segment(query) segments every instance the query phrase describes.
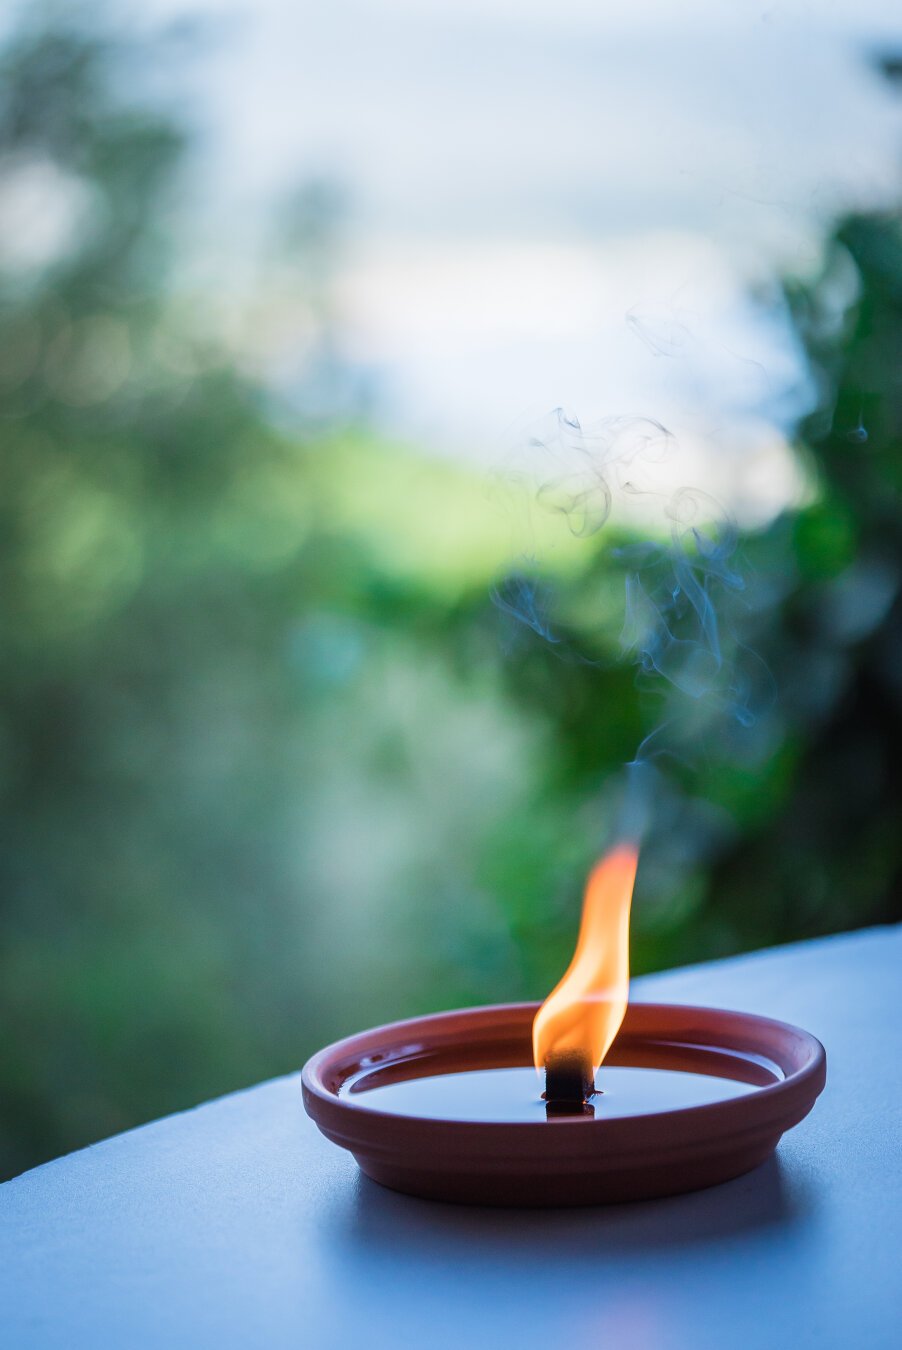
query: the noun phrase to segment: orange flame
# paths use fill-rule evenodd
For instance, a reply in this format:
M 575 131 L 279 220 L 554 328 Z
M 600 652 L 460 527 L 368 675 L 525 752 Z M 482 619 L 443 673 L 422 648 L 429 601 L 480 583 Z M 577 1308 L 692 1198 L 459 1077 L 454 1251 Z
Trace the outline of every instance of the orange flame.
M 622 1023 L 628 1003 L 629 963 L 629 923 L 632 894 L 638 859 L 638 847 L 620 843 L 596 864 L 588 879 L 576 951 L 566 973 L 538 1011 L 533 1024 L 533 1046 L 536 1069 L 541 1070 L 550 1054 L 578 1051 L 589 1056 L 595 1071 L 600 1066 Z

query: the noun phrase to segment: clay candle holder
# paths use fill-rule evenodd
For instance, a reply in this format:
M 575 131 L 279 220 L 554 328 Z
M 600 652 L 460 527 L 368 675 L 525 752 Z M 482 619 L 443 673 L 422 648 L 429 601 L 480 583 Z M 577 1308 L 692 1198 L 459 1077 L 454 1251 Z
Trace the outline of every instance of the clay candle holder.
M 804 1118 L 825 1083 L 825 1051 L 813 1037 L 788 1025 L 739 1013 L 651 1004 L 628 1006 L 630 907 L 639 846 L 627 836 L 598 861 L 588 879 L 576 948 L 570 966 L 544 1003 L 498 1006 L 435 1015 L 364 1032 L 325 1049 L 308 1061 L 302 1076 L 305 1107 L 327 1138 L 352 1152 L 366 1175 L 391 1188 L 430 1198 L 483 1204 L 568 1205 L 647 1198 L 707 1186 L 747 1172 L 769 1156 L 784 1131 Z
M 321 1050 L 309 1060 L 302 1073 L 304 1106 L 327 1139 L 351 1151 L 365 1175 L 392 1189 L 432 1199 L 492 1205 L 543 1206 L 595 1204 L 663 1196 L 721 1183 L 757 1167 L 773 1152 L 782 1134 L 806 1116 L 825 1084 L 826 1062 L 823 1046 L 805 1031 L 766 1018 L 722 1010 L 631 1003 L 587 1102 L 560 1112 L 542 1097 L 542 1081 L 534 1066 L 532 1030 L 539 1004 L 504 1005 L 437 1014 L 366 1031 Z

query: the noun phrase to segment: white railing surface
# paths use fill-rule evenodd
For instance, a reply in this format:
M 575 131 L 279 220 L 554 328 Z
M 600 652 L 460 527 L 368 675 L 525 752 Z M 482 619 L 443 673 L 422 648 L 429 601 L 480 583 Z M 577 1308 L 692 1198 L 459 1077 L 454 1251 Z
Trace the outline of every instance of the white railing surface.
M 127 1133 L 35 1170 L 0 1187 L 0 1341 L 4 1346 L 102 1350 L 348 1347 L 422 1347 L 426 1350 L 549 1350 L 557 1346 L 638 1350 L 899 1349 L 902 1332 L 902 928 L 884 928 L 807 943 L 642 979 L 634 985 L 634 997 L 734 1007 L 796 1022 L 823 1040 L 828 1054 L 828 1086 L 809 1117 L 783 1138 L 775 1159 L 748 1176 L 705 1192 L 641 1204 L 580 1211 L 491 1211 L 433 1204 L 393 1194 L 359 1177 L 351 1157 L 326 1142 L 302 1113 L 298 1077 L 277 1080 Z

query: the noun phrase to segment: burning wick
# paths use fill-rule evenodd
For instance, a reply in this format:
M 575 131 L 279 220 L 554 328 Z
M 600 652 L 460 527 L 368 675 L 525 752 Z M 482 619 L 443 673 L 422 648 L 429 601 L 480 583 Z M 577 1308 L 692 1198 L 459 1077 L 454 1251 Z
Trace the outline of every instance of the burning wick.
M 548 1115 L 585 1113 L 589 1098 L 595 1094 L 593 1067 L 587 1054 L 577 1051 L 552 1052 L 545 1060 L 545 1091 L 543 1095 Z M 595 1114 L 589 1106 L 589 1113 Z
M 594 1078 L 623 1021 L 628 1001 L 629 963 L 629 922 L 632 893 L 638 859 L 638 847 L 619 843 L 594 867 L 587 884 L 576 950 L 565 975 L 539 1009 L 533 1024 L 533 1047 L 536 1069 L 545 1072 L 545 1100 L 550 1114 L 587 1113 L 586 1102 L 595 1093 Z

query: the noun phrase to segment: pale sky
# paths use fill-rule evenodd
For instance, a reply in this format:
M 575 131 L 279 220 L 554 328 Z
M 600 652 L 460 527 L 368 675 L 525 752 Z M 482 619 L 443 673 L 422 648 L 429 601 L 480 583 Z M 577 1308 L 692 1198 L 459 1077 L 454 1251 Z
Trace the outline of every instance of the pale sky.
M 203 134 L 196 184 L 212 246 L 205 249 L 208 285 L 243 285 L 268 212 L 310 175 L 323 174 L 344 186 L 351 209 L 339 290 L 344 350 L 374 374 L 383 429 L 423 447 L 492 465 L 547 410 L 562 404 L 586 422 L 621 414 L 656 417 L 675 430 L 685 462 L 676 472 L 703 483 L 748 519 L 765 518 L 803 489 L 781 436 L 805 397 L 800 360 L 778 312 L 754 305 L 748 291 L 785 270 L 810 272 L 823 224 L 844 207 L 889 201 L 897 195 L 902 159 L 902 103 L 867 65 L 874 50 L 902 50 L 902 8 L 876 3 L 642 3 L 617 6 L 541 0 L 329 0 L 154 0 L 140 7 L 140 23 L 201 13 L 211 20 L 215 42 L 178 76 L 179 88 Z

